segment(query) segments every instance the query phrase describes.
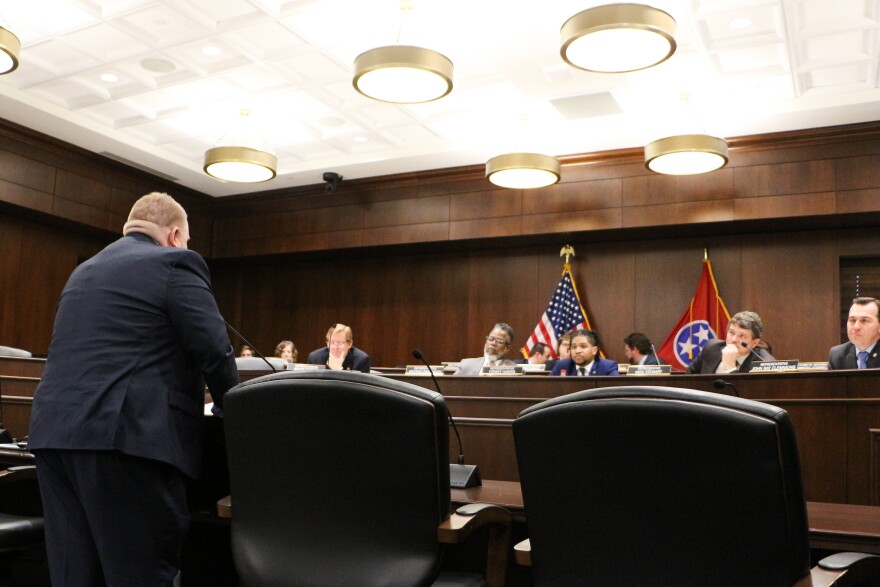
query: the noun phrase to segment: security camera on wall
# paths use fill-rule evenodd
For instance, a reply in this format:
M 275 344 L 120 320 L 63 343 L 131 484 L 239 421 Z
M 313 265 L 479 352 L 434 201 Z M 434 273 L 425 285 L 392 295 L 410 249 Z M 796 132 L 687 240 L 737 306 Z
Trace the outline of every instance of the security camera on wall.
M 323 179 L 326 183 L 325 188 L 326 193 L 332 193 L 336 192 L 339 184 L 343 178 L 340 174 L 333 172 L 324 172 Z

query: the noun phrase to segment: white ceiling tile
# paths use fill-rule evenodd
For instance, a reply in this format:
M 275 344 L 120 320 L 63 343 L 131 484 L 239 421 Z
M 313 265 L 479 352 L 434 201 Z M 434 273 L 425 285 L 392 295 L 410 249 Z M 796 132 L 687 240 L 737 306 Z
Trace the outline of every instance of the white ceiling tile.
M 165 3 L 158 2 L 142 9 L 125 14 L 113 21 L 115 26 L 152 47 L 158 48 L 167 47 L 195 39 L 213 32 Z
M 96 24 L 67 34 L 58 38 L 64 43 L 105 62 L 112 62 L 127 58 L 151 50 L 148 46 L 142 43 L 135 41 L 128 35 L 106 22 L 101 22 Z
M 96 67 L 102 62 L 88 54 L 57 40 L 48 40 L 28 47 L 26 53 L 23 48 L 21 59 L 26 59 L 39 67 L 60 77 Z

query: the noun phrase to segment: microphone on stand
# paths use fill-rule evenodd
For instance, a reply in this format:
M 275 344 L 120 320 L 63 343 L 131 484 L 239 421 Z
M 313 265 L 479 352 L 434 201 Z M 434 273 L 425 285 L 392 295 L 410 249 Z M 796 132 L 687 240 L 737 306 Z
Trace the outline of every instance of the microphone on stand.
M 743 341 L 743 342 L 740 343 L 742 347 L 748 348 L 751 353 L 760 361 L 764 361 L 766 359 L 765 358 L 758 354 L 753 348 L 749 347 L 747 343 Z
M 660 358 L 652 341 L 651 344 L 651 348 L 657 365 L 661 365 Z
M 721 390 L 728 386 L 731 387 L 734 393 L 735 397 L 740 397 L 737 389 L 734 384 L 721 379 L 717 379 L 713 381 L 713 387 L 717 389 Z
M 233 327 L 226 321 L 224 319 L 224 322 L 229 329 L 234 333 L 246 344 L 270 367 L 273 372 L 277 372 L 276 367 L 251 343 Z
M 481 486 L 481 479 L 477 465 L 464 465 L 465 458 L 463 453 L 462 442 L 455 421 L 447 409 L 447 415 L 456 437 L 459 449 L 458 464 L 450 464 L 450 487 L 459 488 L 465 488 Z M 423 362 L 426 366 L 433 381 L 437 393 L 443 396 L 438 382 L 429 363 L 427 361 L 420 350 L 416 348 L 412 350 L 413 357 Z

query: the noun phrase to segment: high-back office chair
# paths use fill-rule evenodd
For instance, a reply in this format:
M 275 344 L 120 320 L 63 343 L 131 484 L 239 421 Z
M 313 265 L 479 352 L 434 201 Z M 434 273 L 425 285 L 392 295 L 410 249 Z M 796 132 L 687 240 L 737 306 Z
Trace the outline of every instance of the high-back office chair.
M 450 513 L 450 501 L 447 410 L 442 396 L 420 387 L 361 373 L 323 370 L 272 374 L 240 384 L 223 397 L 232 504 L 232 542 L 235 565 L 244 583 L 250 587 L 277 585 L 354 586 L 405 586 L 430 585 L 438 576 L 442 555 L 438 533 L 455 530 L 468 519 Z M 493 571 L 486 582 L 502 585 L 509 546 L 510 514 L 498 507 L 481 511 L 474 520 L 502 526 L 489 557 Z M 451 584 L 481 584 L 482 577 L 442 577 Z
M 513 427 L 531 550 L 531 564 L 536 586 L 726 585 L 737 586 L 812 585 L 806 512 L 795 435 L 788 413 L 778 407 L 730 396 L 665 387 L 617 387 L 584 391 L 542 402 L 520 413 Z M 877 572 L 879 558 L 861 559 L 861 571 Z

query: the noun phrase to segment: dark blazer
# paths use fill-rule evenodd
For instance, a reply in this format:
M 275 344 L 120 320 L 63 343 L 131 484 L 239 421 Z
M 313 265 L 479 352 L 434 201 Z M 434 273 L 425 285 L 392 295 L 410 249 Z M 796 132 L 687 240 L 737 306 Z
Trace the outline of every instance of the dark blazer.
M 206 382 L 218 407 L 222 407 L 223 394 L 239 381 L 232 346 L 212 293 L 207 265 L 198 253 L 185 249 L 162 247 L 146 234 L 131 232 L 76 268 L 68 281 L 59 301 L 47 362 L 32 405 L 28 444 L 29 450 L 52 449 L 111 450 L 168 463 L 192 478 L 199 474 Z
M 700 353 L 687 369 L 687 373 L 715 373 L 722 360 L 721 351 L 727 344 L 725 339 L 715 339 L 709 341 L 703 348 Z M 752 352 L 750 352 L 738 369 L 738 372 L 747 372 L 751 366 L 752 362 L 758 360 Z M 765 350 L 760 348 L 755 348 L 753 352 L 758 354 L 762 360 L 774 360 L 774 357 Z
M 664 360 L 653 354 L 645 355 L 645 361 L 642 365 L 663 365 L 668 364 Z M 636 366 L 640 363 L 635 363 Z
M 588 376 L 619 375 L 618 366 L 617 362 L 601 358 L 597 356 L 594 360 Z M 571 358 L 559 360 L 549 375 L 554 376 L 562 375 L 564 370 L 566 376 L 577 376 L 577 368 Z
M 850 341 L 831 348 L 829 354 L 829 369 L 856 369 L 858 368 L 856 347 Z M 867 358 L 867 368 L 871 369 L 880 368 L 880 342 L 878 342 L 869 354 Z
M 371 365 L 371 358 L 363 351 L 352 345 L 343 361 L 342 370 L 360 371 L 366 373 L 370 373 Z M 307 363 L 310 364 L 326 365 L 329 359 L 329 347 L 323 347 L 312 351 L 308 356 Z

